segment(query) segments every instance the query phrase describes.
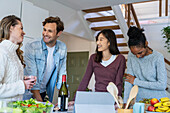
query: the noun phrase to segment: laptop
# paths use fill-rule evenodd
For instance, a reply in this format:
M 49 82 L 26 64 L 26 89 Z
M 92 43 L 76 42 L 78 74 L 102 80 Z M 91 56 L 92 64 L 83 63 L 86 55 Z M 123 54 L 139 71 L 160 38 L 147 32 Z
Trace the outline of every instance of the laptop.
M 114 104 L 115 103 L 114 99 L 110 93 L 106 92 L 91 92 L 77 91 L 75 101 L 74 112 L 77 113 L 115 113 L 115 109 Z

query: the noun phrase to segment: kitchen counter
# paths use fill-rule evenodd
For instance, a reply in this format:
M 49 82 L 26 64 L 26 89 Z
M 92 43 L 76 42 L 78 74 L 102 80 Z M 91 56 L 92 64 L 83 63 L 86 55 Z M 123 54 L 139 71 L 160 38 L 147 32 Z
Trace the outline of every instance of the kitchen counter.
M 65 112 L 56 111 L 52 113 L 73 113 L 73 111 L 69 111 Z
M 68 111 L 64 112 L 56 111 L 58 110 L 53 111 L 53 113 L 73 113 L 74 106 L 69 106 L 68 109 Z

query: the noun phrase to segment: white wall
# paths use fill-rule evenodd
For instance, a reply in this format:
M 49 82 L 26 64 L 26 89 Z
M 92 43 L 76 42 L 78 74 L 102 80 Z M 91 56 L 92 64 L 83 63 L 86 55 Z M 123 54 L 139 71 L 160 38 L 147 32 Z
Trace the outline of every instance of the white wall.
M 159 0 L 155 0 L 157 1 L 143 3 L 135 4 L 133 5 L 135 9 L 135 11 L 138 17 L 138 19 L 143 19 L 150 18 L 159 17 Z M 162 0 L 162 16 L 165 16 L 165 1 L 167 0 Z M 168 0 L 168 5 L 170 5 L 170 0 Z M 169 9 L 170 11 L 170 8 Z M 170 15 L 170 12 L 169 13 Z
M 50 12 L 50 16 L 59 16 L 64 23 L 65 27 L 64 33 L 65 32 L 81 37 L 89 40 L 93 40 L 93 36 L 91 34 L 89 30 L 90 29 L 86 27 L 85 28 L 84 23 L 82 19 L 82 15 L 77 11 L 61 4 L 57 2 L 50 0 L 26 0 L 31 2 L 35 5 L 44 9 L 48 10 Z
M 22 48 L 24 51 L 24 47 L 26 43 L 31 41 L 39 37 L 41 37 L 43 27 L 42 26 L 42 22 L 45 18 L 49 16 L 49 11 L 36 6 L 32 4 L 32 3 L 25 0 L 0 0 L 0 20 L 6 16 L 11 15 L 15 15 L 20 18 L 23 24 L 24 32 L 27 34 L 24 37 L 24 39 Z
M 10 15 L 15 15 L 20 18 L 21 18 L 23 24 L 24 32 L 27 34 L 24 36 L 34 38 L 41 37 L 43 27 L 42 26 L 42 20 L 43 22 L 45 18 L 49 16 L 49 11 L 36 6 L 32 4 L 32 3 L 25 0 L 0 0 L 0 20 L 4 17 Z
M 21 18 L 23 24 L 24 32 L 27 34 L 25 34 L 23 43 L 22 50 L 24 50 L 25 44 L 28 42 L 30 42 L 38 38 L 41 38 L 42 36 L 43 27 L 42 24 L 42 20 L 43 22 L 45 18 L 49 17 L 49 11 L 36 6 L 32 4 L 32 3 L 25 0 L 22 0 Z
M 95 41 L 91 41 L 84 39 L 81 38 L 67 33 L 63 33 L 59 38 L 59 40 L 63 41 L 66 45 L 67 47 L 67 51 L 70 52 L 77 52 L 88 51 L 89 53 L 89 58 L 91 54 L 95 53 L 96 46 L 96 42 Z M 95 80 L 94 75 L 93 75 L 89 83 L 89 84 L 88 88 L 94 90 L 94 88 Z
M 15 0 L 17 1 L 11 0 L 0 0 L 0 20 L 4 17 L 10 15 L 17 15 L 15 16 L 20 17 L 20 16 L 21 12 L 20 14 L 21 10 L 21 0 Z
M 11 14 L 13 14 L 19 17 L 21 17 L 21 15 L 24 15 L 24 20 L 28 22 L 25 22 L 27 23 L 23 22 L 27 27 L 26 31 L 28 31 L 27 35 L 31 35 L 31 37 L 34 37 L 34 35 L 41 37 L 41 34 L 39 33 L 39 29 L 42 29 L 42 24 L 39 24 L 47 17 L 46 12 L 48 13 L 49 11 L 50 16 L 59 16 L 64 23 L 65 28 L 64 32 L 73 34 L 74 35 L 90 40 L 93 40 L 94 37 L 91 30 L 88 27 L 88 26 L 84 20 L 82 13 L 79 11 L 77 11 L 61 4 L 52 0 L 26 0 L 32 3 L 33 3 L 33 5 L 29 3 L 24 0 L 0 0 L 0 19 L 1 19 L 5 16 Z M 38 24 L 40 26 L 38 27 L 33 27 L 33 25 L 37 25 Z M 34 28 L 35 32 L 30 33 Z M 21 10 L 22 12 L 21 8 L 22 8 L 24 12 L 22 14 Z M 21 6 L 21 1 L 24 3 Z M 29 22 L 27 21 L 28 19 L 29 21 Z
M 75 36 L 67 33 L 63 33 L 59 38 L 59 40 L 63 41 L 67 46 L 67 51 L 70 52 L 76 52 L 89 51 L 89 55 L 95 52 L 96 45 L 95 41 L 90 41 L 86 39 L 83 39 L 80 37 Z
M 147 39 L 149 43 L 149 46 L 154 49 L 160 52 L 164 55 L 164 57 L 170 60 L 170 53 L 168 53 L 166 48 L 164 47 L 165 43 L 165 39 L 161 38 L 163 37 L 162 35 L 162 31 L 160 30 L 164 29 L 162 28 L 168 26 L 168 21 L 167 23 L 157 24 L 152 24 L 142 25 L 143 29 L 144 28 Z M 170 26 L 170 23 L 169 24 Z
M 45 18 L 49 17 L 49 11 L 38 7 L 29 2 L 24 0 L 23 2 L 22 0 L 22 10 L 21 19 L 23 24 L 24 30 L 26 33 L 26 35 L 24 36 L 35 38 L 41 37 L 43 29 L 42 22 L 43 22 Z

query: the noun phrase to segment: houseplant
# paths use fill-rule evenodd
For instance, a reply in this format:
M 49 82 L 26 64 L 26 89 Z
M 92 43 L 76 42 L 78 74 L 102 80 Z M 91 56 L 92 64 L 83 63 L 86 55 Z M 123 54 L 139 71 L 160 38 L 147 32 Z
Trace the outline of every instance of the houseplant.
M 169 53 L 170 51 L 170 26 L 166 26 L 168 27 L 165 27 L 162 29 L 163 33 L 162 32 L 163 38 L 167 39 L 165 40 L 165 44 L 164 48 L 165 46 L 168 50 Z

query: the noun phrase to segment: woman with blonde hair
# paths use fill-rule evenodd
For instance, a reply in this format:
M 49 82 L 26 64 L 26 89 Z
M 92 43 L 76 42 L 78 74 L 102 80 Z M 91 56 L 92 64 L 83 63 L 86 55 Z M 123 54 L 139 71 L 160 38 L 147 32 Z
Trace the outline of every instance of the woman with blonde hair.
M 0 64 L 1 62 L 0 69 L 0 100 L 22 100 L 22 95 L 24 94 L 25 90 L 25 89 L 29 89 L 32 88 L 35 83 L 30 82 L 33 80 L 23 80 L 24 74 L 23 72 L 24 64 L 22 53 L 23 53 L 20 49 L 20 47 L 23 41 L 23 38 L 25 34 L 23 30 L 23 27 L 20 18 L 17 17 L 13 15 L 11 15 L 3 18 L 0 22 Z M 36 77 L 35 80 L 36 82 Z

